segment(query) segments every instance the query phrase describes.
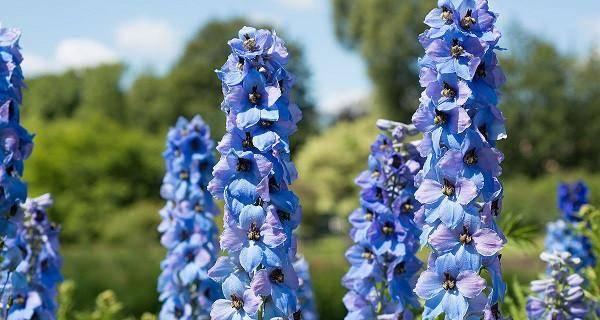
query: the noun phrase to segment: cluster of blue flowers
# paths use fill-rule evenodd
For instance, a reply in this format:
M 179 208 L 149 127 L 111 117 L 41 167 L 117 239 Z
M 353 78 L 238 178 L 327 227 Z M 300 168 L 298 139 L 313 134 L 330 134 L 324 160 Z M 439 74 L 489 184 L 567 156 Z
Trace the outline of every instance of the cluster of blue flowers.
M 163 154 L 166 166 L 166 172 L 161 189 L 161 196 L 168 201 L 160 213 L 163 219 L 158 228 L 162 235 L 161 240 L 162 245 L 167 248 L 167 256 L 161 264 L 162 272 L 158 280 L 159 299 L 163 303 L 160 313 L 160 319 L 209 319 L 210 308 L 213 302 L 222 297 L 218 284 L 208 277 L 208 269 L 214 265 L 219 251 L 217 240 L 218 229 L 214 221 L 215 216 L 219 213 L 207 188 L 208 183 L 212 177 L 211 171 L 215 161 L 213 154 L 214 143 L 210 137 L 210 130 L 199 115 L 189 121 L 182 117 L 168 133 L 166 150 Z
M 24 167 L 23 162 L 31 154 L 33 147 L 32 136 L 19 124 L 20 118 L 20 105 L 22 101 L 22 89 L 25 85 L 20 65 L 22 61 L 19 44 L 20 32 L 16 29 L 0 27 L 0 143 L 1 147 L 0 154 L 0 230 L 2 263 L 0 265 L 1 270 L 12 270 L 19 264 L 22 254 L 16 247 L 8 245 L 15 240 L 18 225 L 21 217 L 18 213 L 21 205 L 27 198 L 27 186 L 21 179 Z
M 415 214 L 421 206 L 414 198 L 415 188 L 415 176 L 421 168 L 423 159 L 419 154 L 414 144 L 403 142 L 405 135 L 401 126 L 394 131 L 393 138 L 383 134 L 379 135 L 371 147 L 368 163 L 368 170 L 363 171 L 356 179 L 356 184 L 360 186 L 360 207 L 349 216 L 351 227 L 350 236 L 355 244 L 347 250 L 346 255 L 351 267 L 343 279 L 343 284 L 349 291 L 343 299 L 348 312 L 346 320 L 365 320 L 386 317 L 397 319 L 412 319 L 413 315 L 411 308 L 419 308 L 419 303 L 413 291 L 417 273 L 423 265 L 415 256 L 419 248 L 419 236 L 421 232 L 414 220 Z
M 312 284 L 309 267 L 308 263 L 304 257 L 298 256 L 293 264 L 294 269 L 298 275 L 299 283 L 299 287 L 297 292 L 298 304 L 302 311 L 301 315 L 303 320 L 317 320 L 319 319 L 316 306 L 314 294 L 312 288 Z
M 23 253 L 23 258 L 14 271 L 2 271 L 3 288 L 2 305 L 8 307 L 3 309 L 3 318 L 13 320 L 36 319 L 56 319 L 57 305 L 56 297 L 58 284 L 62 281 L 61 269 L 62 261 L 59 251 L 59 244 L 58 239 L 59 227 L 50 221 L 47 212 L 52 204 L 52 199 L 49 194 L 27 200 L 23 209 L 18 213 L 24 218 L 17 231 L 17 235 L 8 245 Z
M 582 261 L 577 266 L 577 270 L 596 265 L 596 258 L 593 253 L 592 243 L 589 238 L 582 234 L 579 228 L 587 228 L 580 213 L 580 209 L 589 202 L 587 186 L 581 181 L 571 184 L 561 183 L 558 188 L 558 206 L 561 212 L 561 218 L 547 225 L 547 233 L 545 241 L 545 250 L 548 252 L 569 252 L 572 256 L 580 259 Z
M 546 278 L 541 280 L 536 280 L 531 283 L 531 290 L 535 296 L 529 297 L 527 302 L 526 311 L 529 319 L 581 320 L 586 319 L 589 315 L 591 304 L 585 296 L 584 290 L 582 286 L 585 281 L 583 277 L 577 274 L 575 270 L 579 268 L 581 260 L 567 252 L 555 252 L 551 253 L 545 252 L 541 254 L 541 259 L 548 263 L 548 274 Z
M 424 206 L 417 218 L 423 223 L 422 243 L 433 250 L 427 269 L 420 275 L 415 291 L 425 302 L 424 319 L 432 319 L 444 312 L 446 319 L 463 319 L 467 316 L 501 319 L 498 305 L 504 297 L 506 286 L 502 279 L 499 252 L 507 241 L 494 220 L 501 210 L 502 188 L 500 181 L 502 153 L 495 148 L 497 141 L 506 137 L 504 118 L 497 106 L 499 98 L 498 90 L 505 80 L 495 54 L 501 34 L 494 25 L 498 16 L 489 10 L 487 0 L 438 0 L 438 7 L 427 15 L 425 22 L 430 28 L 420 35 L 419 40 L 427 54 L 419 60 L 420 84 L 424 87 L 419 106 L 412 119 L 414 124 L 425 136 L 418 149 L 427 159 L 418 179 L 419 186 L 414 197 Z M 478 274 L 485 268 L 491 276 L 491 286 Z
M 239 31 L 239 37 L 229 41 L 231 53 L 226 63 L 217 73 L 223 84 L 224 100 L 221 107 L 227 116 L 227 132 L 217 147 L 222 157 L 213 170 L 214 179 L 209 183 L 209 189 L 214 196 L 225 201 L 224 229 L 219 242 L 228 255 L 219 259 L 208 275 L 221 283 L 225 298 L 214 302 L 211 312 L 212 319 L 268 319 L 279 317 L 286 319 L 300 317 L 302 312 L 297 299 L 299 280 L 293 265 L 296 254 L 296 240 L 293 233 L 301 221 L 301 209 L 298 199 L 288 186 L 296 179 L 297 173 L 290 157 L 289 137 L 297 128 L 297 123 L 301 118 L 300 108 L 289 99 L 294 78 L 286 69 L 288 53 L 284 43 L 274 32 L 245 27 Z

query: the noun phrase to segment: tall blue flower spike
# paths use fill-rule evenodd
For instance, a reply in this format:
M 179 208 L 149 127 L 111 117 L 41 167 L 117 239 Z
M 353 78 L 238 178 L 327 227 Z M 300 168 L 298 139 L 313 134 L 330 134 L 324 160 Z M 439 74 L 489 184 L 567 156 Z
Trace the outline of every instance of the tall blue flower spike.
M 581 260 L 576 267 L 577 271 L 587 267 L 594 267 L 596 264 L 596 258 L 594 255 L 591 240 L 580 232 L 579 227 L 590 228 L 585 224 L 579 210 L 590 201 L 588 197 L 589 192 L 588 188 L 583 181 L 579 181 L 571 184 L 562 183 L 558 185 L 557 199 L 558 207 L 561 212 L 561 219 L 547 224 L 547 233 L 545 241 L 545 252 L 569 252 L 573 257 Z
M 57 286 L 63 279 L 60 271 L 62 262 L 59 250 L 59 227 L 50 221 L 47 211 L 52 205 L 52 198 L 48 193 L 37 198 L 28 199 L 18 214 L 24 218 L 17 228 L 17 235 L 11 245 L 23 253 L 23 258 L 14 271 L 2 271 L 3 294 L 1 301 L 3 306 L 8 306 L 2 310 L 4 318 L 14 320 L 37 319 L 56 319 L 57 307 Z
M 245 319 L 300 318 L 303 311 L 298 303 L 299 278 L 292 264 L 295 258 L 296 240 L 293 233 L 301 221 L 301 209 L 298 198 L 288 187 L 298 176 L 290 157 L 290 135 L 296 131 L 301 115 L 300 109 L 290 99 L 293 77 L 286 69 L 288 53 L 284 43 L 274 32 L 244 26 L 239 32 L 238 37 L 229 41 L 231 52 L 227 61 L 217 73 L 222 82 L 224 98 L 221 108 L 226 114 L 227 132 L 217 147 L 222 156 L 213 171 L 214 178 L 208 185 L 213 196 L 225 201 L 224 229 L 220 239 L 221 248 L 226 251 L 227 256 L 221 257 L 209 272 L 211 277 L 222 284 L 222 290 L 225 298 L 214 302 L 211 312 L 212 319 Z
M 20 64 L 23 59 L 20 52 L 19 40 L 21 32 L 17 29 L 0 27 L 0 147 L 0 187 L 0 234 L 1 242 L 0 248 L 2 259 L 0 266 L 0 271 L 12 271 L 19 263 L 22 258 L 22 254 L 14 245 L 17 230 L 22 216 L 18 213 L 20 206 L 27 200 L 27 186 L 22 180 L 24 165 L 23 161 L 29 157 L 33 148 L 32 136 L 20 125 L 20 106 L 22 102 L 22 89 L 25 85 Z
M 219 251 L 217 239 L 218 229 L 213 219 L 219 212 L 206 188 L 212 176 L 211 171 L 215 163 L 213 153 L 214 143 L 210 136 L 210 130 L 200 116 L 196 116 L 190 121 L 180 117 L 175 126 L 169 130 L 164 155 L 166 172 L 161 189 L 161 196 L 167 201 L 165 206 L 160 212 L 162 221 L 158 228 L 161 234 L 161 243 L 167 250 L 167 254 L 161 265 L 162 272 L 158 281 L 159 298 L 162 304 L 159 316 L 160 320 L 179 319 L 208 319 L 212 303 L 222 297 L 218 284 L 208 277 L 207 271 L 214 265 Z
M 533 296 L 528 297 L 526 308 L 528 319 L 563 319 L 580 320 L 587 319 L 592 311 L 590 310 L 592 306 L 591 302 L 585 295 L 583 287 L 585 281 L 583 277 L 576 272 L 579 267 L 581 260 L 567 252 L 545 252 L 541 254 L 541 259 L 548 263 L 548 273 L 544 279 L 532 281 L 531 285 L 531 289 Z
M 360 187 L 360 206 L 348 217 L 351 225 L 350 236 L 355 244 L 346 251 L 346 257 L 351 265 L 342 282 L 349 291 L 343 299 L 348 312 L 346 320 L 391 319 L 413 319 L 413 310 L 419 308 L 419 303 L 413 291 L 417 273 L 423 265 L 415 256 L 419 248 L 419 238 L 421 231 L 414 218 L 421 205 L 414 199 L 415 187 L 415 176 L 421 168 L 424 159 L 420 156 L 414 143 L 403 142 L 408 133 L 416 134 L 415 129 L 401 124 L 381 119 L 377 125 L 384 130 L 392 131 L 392 137 L 381 133 L 372 144 L 368 162 L 368 169 L 362 172 L 355 180 Z
M 424 137 L 418 149 L 427 159 L 419 175 L 415 198 L 423 205 L 417 219 L 422 222 L 422 244 L 433 249 L 427 268 L 420 276 L 415 291 L 425 302 L 423 319 L 433 319 L 442 314 L 448 319 L 480 318 L 485 314 L 489 319 L 500 319 L 499 305 L 502 301 L 506 290 L 500 267 L 500 251 L 507 241 L 495 221 L 501 210 L 502 186 L 499 180 L 503 155 L 495 146 L 497 141 L 506 137 L 504 118 L 498 107 L 499 87 L 506 81 L 497 61 L 496 52 L 501 34 L 495 26 L 497 16 L 489 10 L 487 0 L 438 0 L 438 7 L 426 15 L 425 22 L 430 28 L 418 37 L 425 51 L 425 56 L 419 60 L 420 83 L 424 89 L 420 99 L 420 105 L 411 120 Z M 492 280 L 488 283 L 479 274 L 485 269 Z
M 319 318 L 317 311 L 316 303 L 312 287 L 312 283 L 310 275 L 309 265 L 305 257 L 297 256 L 293 265 L 294 269 L 298 275 L 299 281 L 299 288 L 297 293 L 298 305 L 302 311 L 301 315 L 303 320 L 318 320 Z

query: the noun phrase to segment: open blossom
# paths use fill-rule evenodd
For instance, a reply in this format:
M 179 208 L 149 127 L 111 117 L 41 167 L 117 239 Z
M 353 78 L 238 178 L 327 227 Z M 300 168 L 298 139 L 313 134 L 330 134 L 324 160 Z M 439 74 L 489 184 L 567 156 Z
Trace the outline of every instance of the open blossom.
M 413 292 L 415 276 L 423 264 L 414 256 L 419 246 L 418 241 L 420 230 L 414 221 L 415 213 L 420 207 L 414 196 L 415 189 L 414 184 L 415 175 L 422 165 L 422 160 L 413 144 L 402 142 L 406 134 L 401 130 L 394 130 L 393 138 L 380 134 L 372 145 L 368 163 L 370 167 L 356 178 L 356 183 L 361 187 L 360 198 L 361 207 L 355 210 L 349 217 L 351 225 L 350 235 L 355 244 L 347 250 L 346 257 L 351 266 L 343 279 L 343 284 L 349 291 L 343 300 L 348 312 L 346 319 L 412 319 L 413 315 L 411 309 L 419 305 Z
M 1 271 L 12 270 L 19 264 L 22 254 L 11 243 L 16 241 L 17 229 L 20 224 L 21 215 L 17 214 L 20 206 L 27 200 L 27 186 L 22 180 L 24 165 L 23 161 L 29 157 L 33 148 L 32 136 L 20 125 L 20 106 L 22 102 L 22 89 L 25 85 L 21 67 L 22 58 L 19 43 L 21 33 L 17 29 L 0 27 L 0 146 L 0 187 L 2 191 L 0 195 L 0 235 L 3 239 L 3 243 L 0 248 L 2 256 Z
M 208 319 L 210 307 L 214 301 L 221 297 L 219 285 L 208 277 L 207 271 L 215 263 L 218 252 L 217 227 L 213 218 L 219 213 L 206 186 L 211 178 L 211 170 L 215 161 L 212 151 L 215 143 L 210 139 L 210 130 L 199 115 L 189 121 L 181 117 L 175 126 L 169 130 L 166 149 L 163 154 L 167 171 L 161 189 L 161 195 L 167 202 L 160 214 L 163 219 L 158 228 L 161 233 L 161 242 L 167 249 L 167 255 L 161 264 L 162 272 L 158 280 L 159 298 L 162 303 L 160 319 Z
M 216 301 L 211 309 L 211 318 L 217 320 L 240 319 L 289 319 L 303 317 L 306 311 L 307 319 L 313 310 L 303 310 L 304 306 L 311 306 L 299 296 L 312 297 L 309 286 L 302 287 L 302 283 L 310 283 L 307 269 L 295 270 L 294 265 L 296 258 L 296 240 L 293 233 L 300 223 L 301 209 L 298 197 L 288 187 L 298 176 L 290 157 L 290 135 L 294 133 L 301 118 L 300 109 L 289 99 L 294 77 L 286 70 L 288 55 L 283 40 L 274 32 L 244 26 L 239 32 L 238 37 L 228 42 L 232 52 L 227 61 L 217 73 L 223 84 L 224 99 L 221 107 L 227 116 L 227 132 L 216 148 L 222 156 L 212 171 L 214 178 L 209 184 L 208 189 L 215 198 L 223 199 L 225 203 L 224 230 L 220 238 L 221 247 L 226 253 L 209 272 L 209 276 L 220 283 L 225 297 Z M 300 281 L 297 272 L 303 273 Z
M 531 289 L 533 296 L 528 297 L 526 309 L 528 319 L 568 319 L 581 320 L 586 319 L 590 312 L 591 304 L 584 292 L 583 286 L 585 279 L 575 271 L 581 262 L 579 258 L 573 257 L 569 252 L 545 252 L 541 254 L 541 259 L 548 264 L 548 273 L 544 279 L 536 280 L 531 283 Z
M 501 273 L 500 252 L 507 241 L 495 221 L 501 210 L 503 190 L 499 180 L 503 155 L 496 147 L 496 141 L 506 137 L 503 117 L 497 106 L 499 99 L 499 88 L 506 80 L 498 65 L 495 51 L 501 35 L 495 26 L 497 16 L 489 10 L 487 0 L 440 0 L 437 7 L 426 16 L 425 22 L 430 28 L 418 37 L 426 55 L 419 60 L 420 83 L 424 89 L 420 99 L 420 105 L 412 117 L 413 123 L 423 134 L 423 140 L 418 147 L 419 153 L 427 159 L 418 176 L 415 199 L 423 205 L 416 218 L 423 231 L 420 239 L 422 244 L 432 249 L 429 266 L 419 279 L 415 293 L 425 301 L 424 319 L 433 319 L 443 313 L 446 319 L 462 319 L 466 317 L 493 319 L 501 319 L 498 304 L 502 302 L 506 289 Z M 490 275 L 490 284 L 478 276 L 484 268 Z
M 55 319 L 58 307 L 57 302 L 58 285 L 63 279 L 61 273 L 62 259 L 60 255 L 58 237 L 60 231 L 58 226 L 50 221 L 47 210 L 51 207 L 53 201 L 49 193 L 36 198 L 28 199 L 19 213 L 23 219 L 16 230 L 17 235 L 10 245 L 23 253 L 22 259 L 13 272 L 2 271 L 2 282 L 7 286 L 3 289 L 2 304 L 12 301 L 8 310 L 3 310 L 8 319 L 14 320 L 33 319 Z
M 580 211 L 583 206 L 589 202 L 588 194 L 589 192 L 588 188 L 582 180 L 572 184 L 561 183 L 558 187 L 557 197 L 558 207 L 561 212 L 561 218 L 553 222 L 548 223 L 547 228 L 547 233 L 545 241 L 545 250 L 548 252 L 568 252 L 574 257 L 582 261 L 576 266 L 578 271 L 583 268 L 596 265 L 596 258 L 593 252 L 593 248 L 591 240 L 582 233 L 580 228 L 590 228 L 584 221 Z

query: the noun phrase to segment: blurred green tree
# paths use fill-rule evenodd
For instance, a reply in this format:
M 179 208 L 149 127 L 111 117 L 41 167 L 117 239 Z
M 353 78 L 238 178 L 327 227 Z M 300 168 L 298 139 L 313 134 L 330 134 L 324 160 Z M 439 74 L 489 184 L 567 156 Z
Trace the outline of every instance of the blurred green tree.
M 62 239 L 68 241 L 93 239 L 97 237 L 101 223 L 114 217 L 114 211 L 141 199 L 157 198 L 162 175 L 162 161 L 160 156 L 163 143 L 161 137 L 153 137 L 138 129 L 125 127 L 100 114 L 87 116 L 84 121 L 78 118 L 56 120 L 51 122 L 36 120 L 27 121 L 27 127 L 33 128 L 40 134 L 35 137 L 36 144 L 34 153 L 27 163 L 25 178 L 30 187 L 30 194 L 34 195 L 49 192 L 53 194 L 56 200 L 54 209 L 56 220 L 63 225 Z
M 423 54 L 423 50 L 416 38 L 425 28 L 422 17 L 435 5 L 433 1 L 413 0 L 332 0 L 335 28 L 337 37 L 343 45 L 360 53 L 367 65 L 369 75 L 374 85 L 375 106 L 380 115 L 399 121 L 409 122 L 414 111 L 418 104 L 417 99 L 419 95 L 418 78 L 418 71 L 416 67 L 417 58 Z

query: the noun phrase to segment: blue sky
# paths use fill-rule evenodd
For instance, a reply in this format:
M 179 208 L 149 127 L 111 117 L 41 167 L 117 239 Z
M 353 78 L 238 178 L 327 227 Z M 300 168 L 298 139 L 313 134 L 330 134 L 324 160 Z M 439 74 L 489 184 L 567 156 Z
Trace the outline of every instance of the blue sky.
M 163 73 L 177 57 L 186 42 L 198 28 L 211 19 L 242 16 L 258 22 L 270 22 L 285 30 L 287 35 L 302 44 L 305 48 L 308 64 L 313 74 L 311 86 L 313 94 L 323 111 L 333 111 L 342 102 L 365 96 L 371 89 L 364 65 L 357 54 L 344 49 L 336 41 L 331 20 L 331 10 L 328 0 L 109 0 L 100 1 L 46 0 L 18 0 L 4 4 L 5 15 L 0 18 L 5 26 L 15 26 L 23 30 L 22 45 L 25 57 L 24 67 L 27 75 L 53 72 L 118 60 L 126 62 L 130 67 L 130 75 L 146 70 Z M 600 43 L 600 0 L 574 0 L 570 1 L 546 0 L 490 0 L 491 8 L 500 14 L 499 26 L 506 31 L 510 25 L 517 24 L 556 43 L 562 50 L 582 54 Z

